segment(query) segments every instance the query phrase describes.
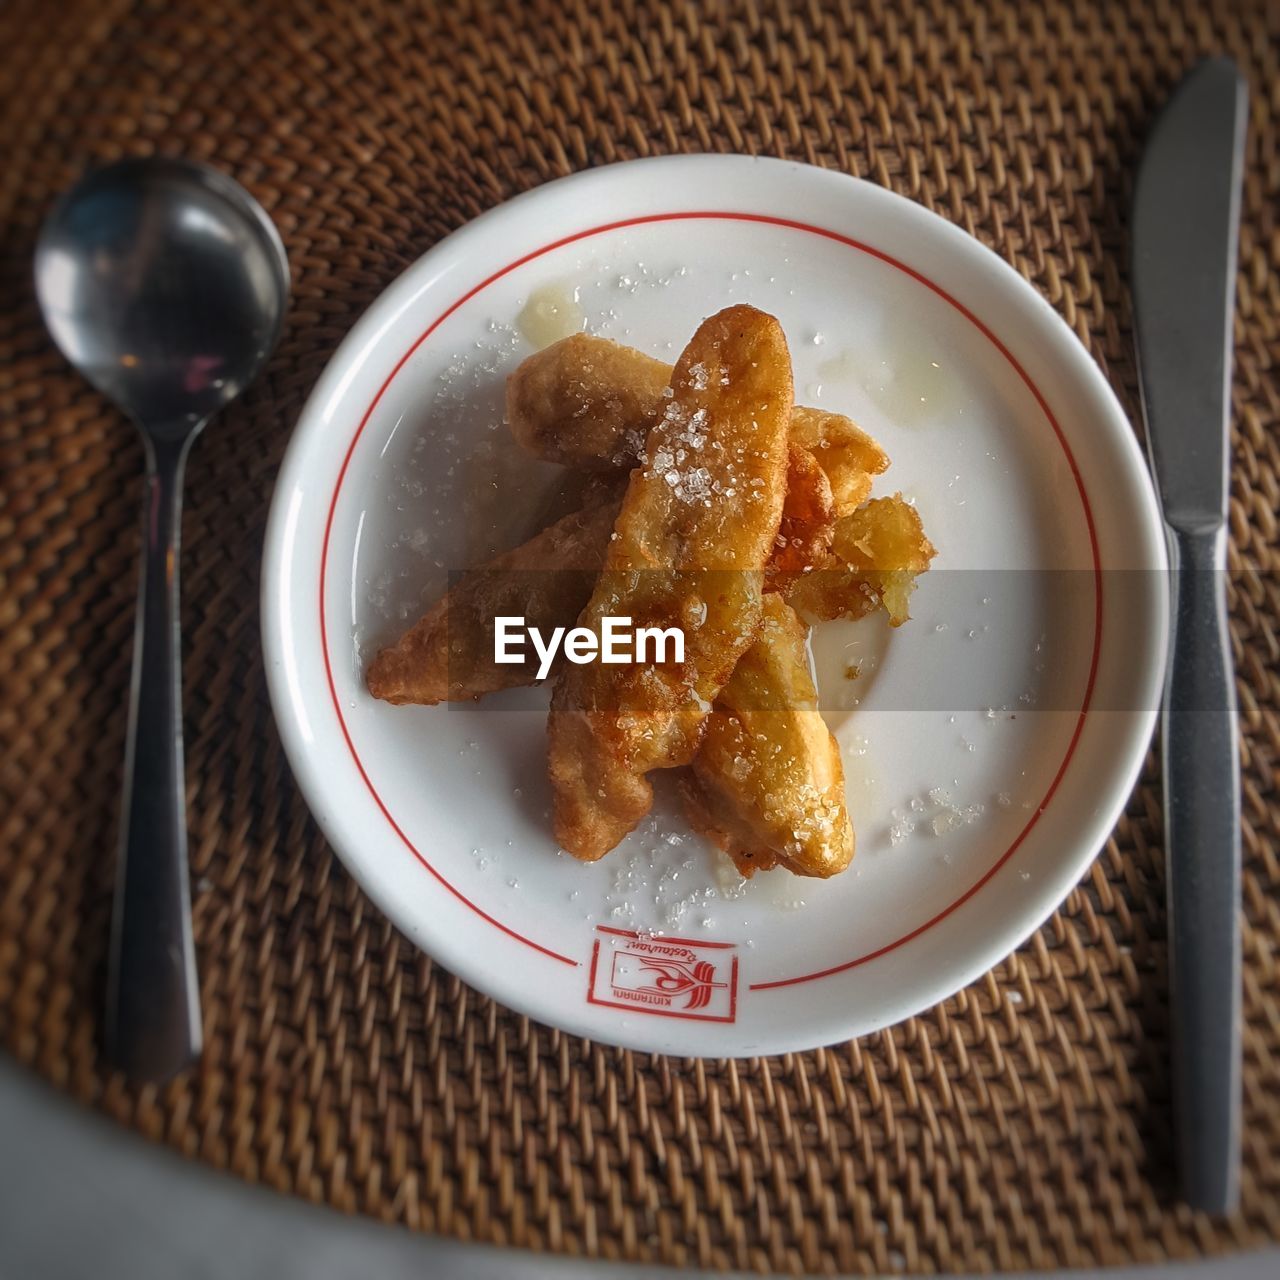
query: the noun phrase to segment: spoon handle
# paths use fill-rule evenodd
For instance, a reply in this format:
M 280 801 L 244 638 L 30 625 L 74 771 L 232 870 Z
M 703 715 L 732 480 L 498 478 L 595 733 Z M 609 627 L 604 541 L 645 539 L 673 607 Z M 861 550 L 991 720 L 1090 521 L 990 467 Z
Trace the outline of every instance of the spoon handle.
M 189 896 L 180 674 L 178 558 L 186 441 L 148 438 L 142 557 L 134 648 L 120 847 L 110 949 L 105 1047 L 110 1060 L 137 1081 L 162 1081 L 198 1057 L 202 1039 Z

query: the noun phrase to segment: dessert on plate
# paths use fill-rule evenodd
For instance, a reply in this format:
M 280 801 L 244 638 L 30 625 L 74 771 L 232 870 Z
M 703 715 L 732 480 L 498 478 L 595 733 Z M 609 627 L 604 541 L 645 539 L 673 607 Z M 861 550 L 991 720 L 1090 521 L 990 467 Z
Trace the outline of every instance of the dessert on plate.
M 846 416 L 794 405 L 790 355 L 778 320 L 750 306 L 736 304 L 703 321 L 673 367 L 609 340 L 575 334 L 526 359 L 507 380 L 507 420 L 517 442 L 532 455 L 590 475 L 580 506 L 521 545 L 466 573 L 402 637 L 375 656 L 366 675 L 370 693 L 393 704 L 461 701 L 537 681 L 538 660 L 497 660 L 496 620 L 516 616 L 547 634 L 579 628 L 599 637 L 608 618 L 681 633 L 679 656 L 651 662 L 557 660 L 551 672 L 548 754 L 556 838 L 569 853 L 592 862 L 610 852 L 650 810 L 654 770 L 677 769 L 688 822 L 726 854 L 744 876 L 776 866 L 804 876 L 830 877 L 847 867 L 855 851 L 839 747 L 822 718 L 806 650 L 810 625 L 884 611 L 895 628 L 907 620 L 910 591 L 935 554 L 914 507 L 900 496 L 870 497 L 874 481 L 890 464 L 884 450 Z

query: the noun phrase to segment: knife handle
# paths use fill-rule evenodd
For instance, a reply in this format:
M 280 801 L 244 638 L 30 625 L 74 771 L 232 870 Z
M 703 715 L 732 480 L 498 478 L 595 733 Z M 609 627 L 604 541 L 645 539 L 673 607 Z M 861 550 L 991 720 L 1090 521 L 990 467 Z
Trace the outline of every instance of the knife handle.
M 1172 1080 L 1180 1184 L 1183 1198 L 1193 1208 L 1218 1215 L 1233 1211 L 1238 1204 L 1241 1127 L 1240 791 L 1236 701 L 1226 613 L 1225 530 L 1221 528 L 1170 532 L 1173 634 L 1164 700 L 1163 753 L 1173 1045 Z

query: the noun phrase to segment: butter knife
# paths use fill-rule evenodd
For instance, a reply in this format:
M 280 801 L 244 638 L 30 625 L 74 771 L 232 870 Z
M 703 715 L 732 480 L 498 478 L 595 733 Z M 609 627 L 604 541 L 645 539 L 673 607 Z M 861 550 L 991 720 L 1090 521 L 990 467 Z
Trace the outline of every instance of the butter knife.
M 1240 790 L 1235 693 L 1226 611 L 1226 541 L 1232 329 L 1247 99 L 1245 82 L 1231 60 L 1217 57 L 1199 64 L 1180 84 L 1152 130 L 1139 168 L 1133 208 L 1131 274 L 1143 409 L 1148 445 L 1166 526 L 1171 563 L 1171 640 L 1162 719 L 1164 808 L 1171 981 L 1173 1111 L 1180 1191 L 1189 1206 L 1211 1213 L 1230 1213 L 1238 1204 L 1240 1149 Z

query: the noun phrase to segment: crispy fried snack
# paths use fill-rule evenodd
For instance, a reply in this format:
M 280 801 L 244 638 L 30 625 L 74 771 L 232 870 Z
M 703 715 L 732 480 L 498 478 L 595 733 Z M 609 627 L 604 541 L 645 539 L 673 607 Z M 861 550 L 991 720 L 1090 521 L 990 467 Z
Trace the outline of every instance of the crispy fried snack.
M 909 601 L 917 576 L 927 570 L 936 550 L 924 533 L 918 512 L 899 495 L 871 500 L 836 524 L 830 552 L 815 570 L 791 581 L 785 593 L 790 604 L 802 613 L 823 619 L 864 617 L 883 605 L 893 626 L 899 626 L 909 618 Z
M 829 479 L 809 450 L 793 443 L 789 447 L 787 490 L 779 532 L 766 574 L 766 589 L 772 591 L 783 590 L 800 574 L 824 561 L 830 549 L 835 527 L 835 508 Z
M 597 502 L 560 519 L 524 544 L 466 573 L 398 642 L 380 652 L 369 667 L 366 684 L 373 696 L 394 703 L 430 704 L 479 698 L 484 694 L 535 683 L 536 659 L 512 665 L 494 663 L 494 619 L 498 616 L 524 616 L 528 624 L 547 632 L 558 626 L 572 626 L 591 595 L 622 500 L 605 491 L 596 494 Z
M 590 595 L 605 556 L 620 504 L 621 477 L 613 473 L 593 473 L 575 494 L 583 505 L 522 545 L 466 573 L 399 641 L 380 652 L 370 666 L 366 682 L 373 696 L 398 704 L 473 700 L 493 691 L 535 684 L 537 664 L 533 656 L 518 666 L 492 663 L 494 617 L 520 614 L 545 633 L 574 626 Z M 766 590 L 785 590 L 807 566 L 824 562 L 834 530 L 830 485 L 810 452 L 793 444 L 789 447 L 787 490 L 779 533 L 766 575 Z
M 576 333 L 525 359 L 506 380 L 506 417 L 517 442 L 534 456 L 579 470 L 604 471 L 634 467 L 672 378 L 672 366 L 606 339 Z
M 777 320 L 747 306 L 734 306 L 702 323 L 675 366 L 666 406 L 648 436 L 644 463 L 632 472 L 603 571 L 581 623 L 598 631 L 603 617 L 631 617 L 635 626 L 684 627 L 685 650 L 682 664 L 566 665 L 556 679 L 549 719 L 549 771 L 554 793 L 554 830 L 563 847 L 583 860 L 596 860 L 613 848 L 648 810 L 653 799 L 647 772 L 688 763 L 697 750 L 708 711 L 759 628 L 764 567 L 777 536 L 785 493 L 792 386 L 790 356 Z
M 472 700 L 499 690 L 535 683 L 535 659 L 511 666 L 492 663 L 494 617 L 519 613 L 545 633 L 560 627 L 572 627 L 586 604 L 606 554 L 618 509 L 617 482 L 593 481 L 584 495 L 589 505 L 561 519 L 529 541 L 467 573 L 400 640 L 377 654 L 366 679 L 373 696 L 398 704 Z M 895 627 L 908 619 L 908 601 L 917 575 L 925 571 L 935 553 L 920 524 L 918 513 L 898 496 L 872 500 L 856 513 L 831 525 L 825 476 L 803 449 L 789 448 L 788 485 L 778 537 L 766 571 L 766 591 L 778 591 L 801 612 L 820 619 L 859 618 L 885 607 Z
M 765 596 L 763 626 L 714 704 L 701 746 L 682 785 L 689 822 L 730 856 L 744 877 L 780 864 L 799 876 L 829 877 L 846 868 L 854 853 L 854 833 L 845 804 L 844 777 L 839 747 L 819 712 L 806 649 L 808 628 L 778 595 Z
M 397 642 L 379 652 L 367 672 L 367 685 L 373 696 L 396 704 L 475 700 L 488 693 L 535 683 L 537 664 L 533 656 L 521 664 L 496 664 L 492 661 L 494 617 L 520 615 L 545 633 L 575 625 L 603 565 L 620 504 L 621 477 L 602 473 L 593 475 L 576 495 L 583 505 L 523 544 L 463 574 L 451 589 Z M 829 548 L 834 527 L 828 481 L 810 453 L 794 445 L 789 448 L 788 484 L 780 530 L 766 575 L 767 590 L 779 590 L 794 580 L 805 564 L 816 564 Z
M 658 415 L 672 373 L 669 366 L 638 351 L 602 338 L 579 334 L 563 340 L 526 359 L 507 380 L 507 419 L 517 442 L 534 455 L 578 469 L 605 470 L 631 467 L 642 452 L 649 428 Z M 837 515 L 849 514 L 869 496 L 873 476 L 884 472 L 890 460 L 877 443 L 845 416 L 797 405 L 792 413 L 791 440 L 812 452 L 829 478 Z
M 850 514 L 869 498 L 874 476 L 883 473 L 889 466 L 889 457 L 875 440 L 843 415 L 816 409 L 797 408 L 793 415 L 791 437 L 792 442 L 809 450 L 828 478 L 831 486 L 835 511 L 838 516 Z

